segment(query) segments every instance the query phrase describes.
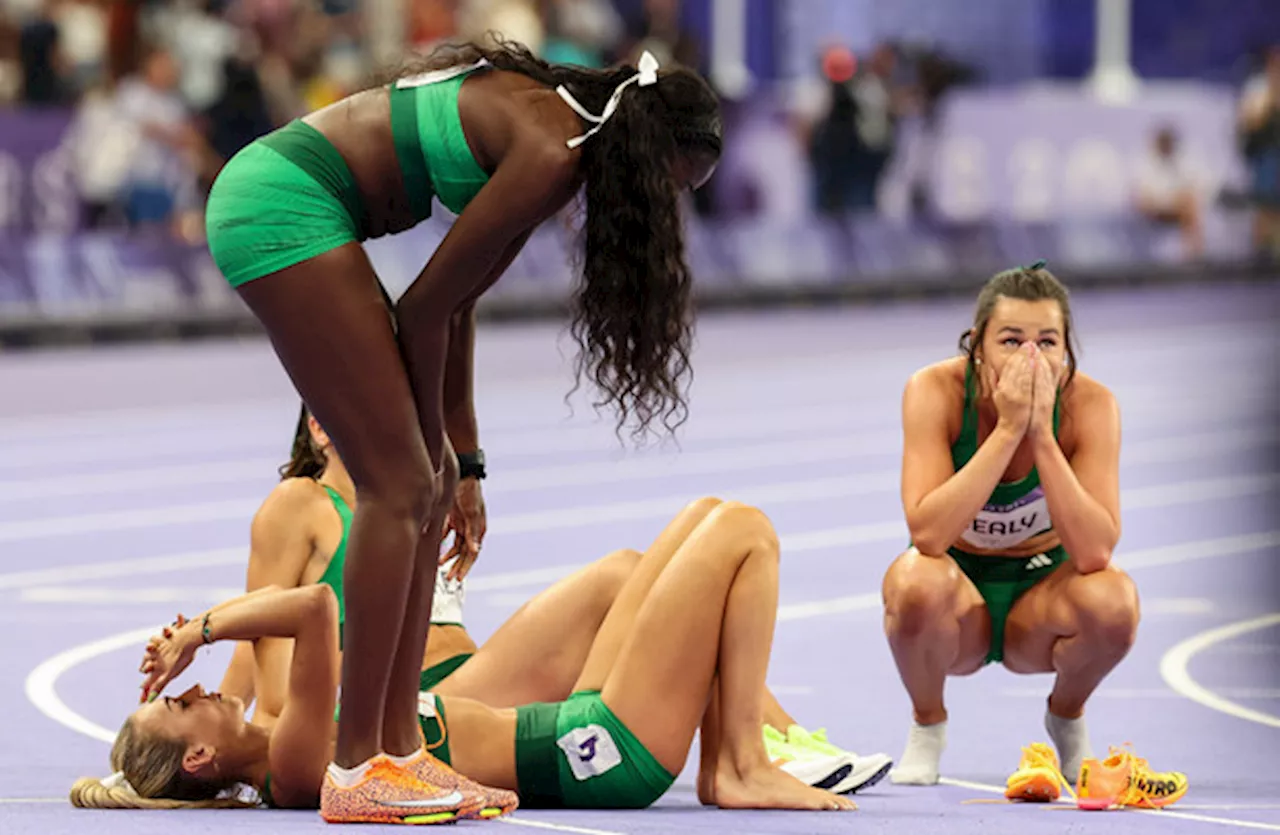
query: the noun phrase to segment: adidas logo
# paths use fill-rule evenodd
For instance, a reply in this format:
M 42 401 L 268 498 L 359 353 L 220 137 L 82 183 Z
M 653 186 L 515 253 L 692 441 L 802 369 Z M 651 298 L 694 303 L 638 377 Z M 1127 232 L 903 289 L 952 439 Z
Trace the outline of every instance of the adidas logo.
M 1039 568 L 1046 567 L 1052 564 L 1052 559 L 1045 554 L 1038 554 L 1028 559 L 1026 563 L 1026 570 L 1033 570 Z

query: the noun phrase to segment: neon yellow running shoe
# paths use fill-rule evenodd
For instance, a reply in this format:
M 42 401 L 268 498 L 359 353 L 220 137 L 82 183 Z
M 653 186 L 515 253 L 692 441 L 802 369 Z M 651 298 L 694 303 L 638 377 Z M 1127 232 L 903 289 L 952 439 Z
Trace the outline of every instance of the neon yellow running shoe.
M 763 733 L 767 755 L 774 766 L 812 787 L 833 791 L 848 779 L 854 768 L 853 758 L 846 754 L 831 756 L 802 749 L 790 743 L 784 735 L 774 727 L 766 724 L 763 728 Z

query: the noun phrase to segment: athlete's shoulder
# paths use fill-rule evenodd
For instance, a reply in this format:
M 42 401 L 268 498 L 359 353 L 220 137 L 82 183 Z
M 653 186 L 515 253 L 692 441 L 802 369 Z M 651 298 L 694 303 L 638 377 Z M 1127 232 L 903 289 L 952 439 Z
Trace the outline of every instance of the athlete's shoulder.
M 322 510 L 329 502 L 328 495 L 316 479 L 297 477 L 285 479 L 275 486 L 263 502 L 255 516 L 254 522 L 255 526 L 263 524 L 296 524 L 311 517 L 315 513 Z
M 1066 392 L 1071 408 L 1076 411 L 1118 411 L 1118 403 L 1112 391 L 1105 384 L 1083 372 L 1077 372 Z
M 910 395 L 944 399 L 950 396 L 963 397 L 963 392 L 967 357 L 951 357 L 928 365 L 915 371 L 908 379 L 906 386 L 906 394 Z

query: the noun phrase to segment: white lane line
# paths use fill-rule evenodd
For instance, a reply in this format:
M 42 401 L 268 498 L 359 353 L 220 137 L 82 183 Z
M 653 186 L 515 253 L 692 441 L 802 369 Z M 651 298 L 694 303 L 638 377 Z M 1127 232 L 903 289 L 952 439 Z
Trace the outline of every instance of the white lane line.
M 1189 664 L 1197 654 L 1215 645 L 1249 633 L 1280 625 L 1280 612 L 1222 626 L 1202 632 L 1179 643 L 1166 652 L 1160 661 L 1160 674 L 1165 683 L 1178 694 L 1213 710 L 1240 719 L 1275 728 L 1280 728 L 1280 717 L 1240 705 L 1198 683 L 1189 673 Z
M 1184 699 L 1185 695 L 1163 687 L 1151 688 L 1106 688 L 1097 690 L 1090 698 L 1095 699 L 1144 700 L 1149 699 Z M 1280 699 L 1280 688 L 1221 688 L 1215 691 L 1216 695 L 1226 698 L 1250 700 L 1273 700 Z M 1005 688 L 998 691 L 1001 696 L 1016 698 L 1035 698 L 1041 700 L 1045 698 L 1046 692 L 1044 688 Z
M 208 603 L 212 605 L 245 593 L 243 587 L 155 587 L 116 589 L 110 588 L 88 588 L 80 586 L 42 586 L 22 590 L 20 598 L 23 602 L 66 605 L 119 605 L 132 606 L 142 604 L 181 603 Z
M 580 835 L 626 835 L 623 833 L 614 831 L 557 824 L 535 820 L 520 816 L 509 816 L 496 819 L 497 822 L 509 825 L 522 826 L 561 832 L 576 833 Z
M 0 522 L 0 543 L 33 540 L 69 535 L 166 527 L 174 525 L 241 519 L 247 523 L 259 506 L 260 500 L 241 499 Z M 495 536 L 568 529 L 673 515 L 692 497 L 673 494 L 665 497 L 599 504 L 505 515 L 490 526 Z M 776 505 L 894 492 L 898 489 L 899 473 L 897 469 L 851 475 L 747 486 L 735 489 L 733 498 L 771 510 Z M 1124 511 L 1225 499 L 1268 493 L 1280 484 L 1279 472 L 1180 481 L 1122 491 L 1121 498 Z
M 225 565 L 245 566 L 247 562 L 247 547 L 234 547 L 191 552 L 184 552 L 152 557 L 135 558 L 98 563 L 78 564 L 49 569 L 40 569 L 0 574 L 0 589 L 25 587 L 74 581 L 82 581 L 165 572 L 186 571 L 191 569 Z
M 1130 814 L 1156 815 L 1167 818 L 1174 818 L 1204 823 L 1268 831 L 1280 831 L 1280 824 L 1275 824 L 1203 815 L 1187 812 L 1178 811 L 1172 808 L 1156 809 L 1138 809 L 1128 808 L 1123 811 Z M 1003 795 L 1005 791 L 1005 787 L 952 778 L 941 778 L 939 783 L 949 786 Z M 1071 801 L 1064 798 L 1059 803 L 1070 803 Z
M 677 453 L 673 451 L 609 460 L 495 471 L 485 488 L 489 496 L 565 487 L 767 469 L 788 465 L 839 461 L 877 455 L 899 456 L 901 433 L 896 429 L 849 432 L 787 443 L 774 440 L 728 448 Z M 47 475 L 0 480 L 0 501 L 21 501 L 219 484 L 269 484 L 283 459 L 254 457 L 240 460 L 201 463 L 197 468 L 188 463 L 86 473 Z M 1122 465 L 1170 463 L 1199 459 L 1262 446 L 1274 440 L 1274 430 L 1269 427 L 1247 427 L 1228 432 L 1222 430 L 1135 441 L 1122 451 Z

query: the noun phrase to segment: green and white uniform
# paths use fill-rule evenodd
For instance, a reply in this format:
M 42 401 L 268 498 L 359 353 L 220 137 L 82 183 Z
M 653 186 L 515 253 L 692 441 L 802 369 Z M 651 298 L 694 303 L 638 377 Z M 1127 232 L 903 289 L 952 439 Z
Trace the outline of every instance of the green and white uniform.
M 324 135 L 304 121 L 296 120 L 242 148 L 221 170 L 210 192 L 206 215 L 208 244 L 215 263 L 234 287 L 315 257 L 350 242 L 362 242 L 370 238 L 365 208 L 357 183 L 341 154 Z M 434 195 L 453 213 L 460 213 L 489 179 L 470 151 L 457 109 L 460 86 L 470 74 L 487 66 L 484 61 L 402 78 L 390 87 L 391 124 L 397 159 L 415 223 L 430 217 Z
M 962 549 L 965 544 L 990 551 L 1014 548 L 1036 536 L 1052 530 L 1048 504 L 1037 472 L 1034 468 L 1026 477 L 1016 482 L 998 484 L 956 545 L 948 549 L 948 553 L 975 585 L 986 603 L 991 621 L 991 642 L 986 659 L 987 663 L 1002 661 L 1006 620 L 1013 606 L 1024 593 L 1051 574 L 1068 558 L 1060 545 L 1040 554 L 1022 558 L 976 555 Z M 951 449 L 955 471 L 959 471 L 976 453 L 978 445 L 977 387 L 971 369 L 966 369 L 964 410 L 961 430 Z M 1059 429 L 1060 399 L 1055 404 L 1053 423 L 1055 438 Z
M 517 718 L 515 748 L 518 789 L 522 807 L 529 808 L 647 808 L 670 788 L 676 777 L 665 769 L 603 702 L 598 691 L 580 691 L 562 702 L 525 705 L 516 708 Z M 424 686 L 419 702 L 420 722 L 428 750 L 442 762 L 452 763 L 443 702 Z

